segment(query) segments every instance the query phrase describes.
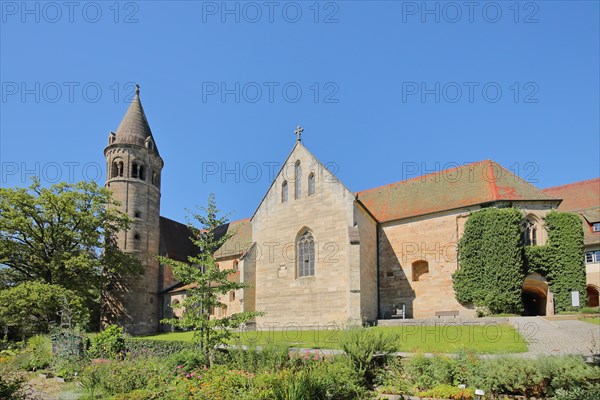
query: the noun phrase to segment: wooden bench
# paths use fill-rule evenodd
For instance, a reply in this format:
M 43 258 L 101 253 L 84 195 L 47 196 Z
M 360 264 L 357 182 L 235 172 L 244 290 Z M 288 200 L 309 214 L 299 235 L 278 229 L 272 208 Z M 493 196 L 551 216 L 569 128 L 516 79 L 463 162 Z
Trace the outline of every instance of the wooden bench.
M 457 310 L 451 310 L 449 311 L 439 311 L 435 312 L 435 316 L 439 318 L 442 317 L 448 317 L 453 316 L 451 317 L 456 317 L 459 315 L 459 311 Z

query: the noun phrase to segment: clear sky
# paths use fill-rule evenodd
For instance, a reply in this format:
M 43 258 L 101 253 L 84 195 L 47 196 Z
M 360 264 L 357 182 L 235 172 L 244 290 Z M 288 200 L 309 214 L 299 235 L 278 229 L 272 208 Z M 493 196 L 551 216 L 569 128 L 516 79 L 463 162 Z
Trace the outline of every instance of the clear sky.
M 162 179 L 162 215 L 183 221 L 186 209 L 205 203 L 209 193 L 215 193 L 220 209 L 233 212 L 231 219 L 250 217 L 294 144 L 296 125 L 304 126 L 303 143 L 354 192 L 474 161 L 492 159 L 542 188 L 600 176 L 599 1 L 469 2 L 343 1 L 255 2 L 165 1 L 27 2 L 2 0 L 1 5 L 0 41 L 1 93 L 0 140 L 1 186 L 26 186 L 32 174 L 39 173 L 44 183 L 90 179 L 104 183 L 104 150 L 109 132 L 116 130 L 128 106 L 135 81 L 141 85 L 141 99 L 165 166 Z

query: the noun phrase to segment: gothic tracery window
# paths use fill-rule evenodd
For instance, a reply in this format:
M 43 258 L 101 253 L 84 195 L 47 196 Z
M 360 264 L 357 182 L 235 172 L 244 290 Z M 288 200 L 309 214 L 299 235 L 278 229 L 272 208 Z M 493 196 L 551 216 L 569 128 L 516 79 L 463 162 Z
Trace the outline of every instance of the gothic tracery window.
M 313 195 L 315 192 L 315 177 L 314 173 L 312 173 L 309 175 L 308 184 L 308 195 Z
M 313 236 L 311 232 L 307 230 L 298 240 L 297 245 L 297 277 L 314 276 L 315 250 L 315 245 Z
M 523 245 L 528 246 L 536 246 L 538 243 L 538 228 L 536 222 L 531 218 L 527 218 L 524 223 L 523 236 Z

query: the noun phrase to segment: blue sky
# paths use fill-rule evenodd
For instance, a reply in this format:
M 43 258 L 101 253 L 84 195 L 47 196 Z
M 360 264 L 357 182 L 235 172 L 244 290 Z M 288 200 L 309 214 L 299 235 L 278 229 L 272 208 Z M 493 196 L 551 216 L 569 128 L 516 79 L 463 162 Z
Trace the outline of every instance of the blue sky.
M 473 161 L 493 159 L 538 186 L 547 187 L 598 177 L 600 161 L 599 3 L 595 1 L 479 2 L 342 1 L 334 2 L 216 2 L 188 1 L 72 2 L 1 1 L 0 80 L 2 84 L 0 126 L 1 186 L 26 186 L 32 174 L 40 174 L 44 183 L 92 179 L 104 182 L 104 149 L 109 131 L 115 131 L 127 108 L 134 82 L 141 84 L 141 99 L 165 164 L 162 180 L 162 215 L 183 221 L 186 209 L 205 203 L 209 193 L 215 193 L 220 209 L 233 212 L 231 219 L 250 217 L 270 184 L 273 169 L 281 166 L 295 142 L 293 131 L 298 124 L 304 127 L 303 143 L 354 192 Z

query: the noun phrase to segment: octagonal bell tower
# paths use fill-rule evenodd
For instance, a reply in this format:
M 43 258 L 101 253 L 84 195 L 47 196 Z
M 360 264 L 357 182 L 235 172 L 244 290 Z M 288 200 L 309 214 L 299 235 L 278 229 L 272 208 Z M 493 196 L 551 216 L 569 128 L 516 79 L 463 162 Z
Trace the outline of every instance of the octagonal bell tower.
M 114 282 L 104 295 L 102 315 L 102 325 L 114 323 L 123 327 L 127 333 L 137 335 L 157 332 L 159 325 L 159 300 L 160 280 L 159 263 L 154 257 L 159 254 L 160 232 L 160 189 L 161 173 L 164 163 L 159 153 L 141 103 L 139 86 L 136 85 L 135 95 L 127 111 L 116 132 L 111 132 L 104 152 L 106 160 L 106 186 L 112 193 L 114 199 L 120 202 L 120 210 L 128 215 L 133 221 L 128 231 L 118 233 L 117 242 L 121 250 L 136 254 L 144 268 L 144 274 Z

